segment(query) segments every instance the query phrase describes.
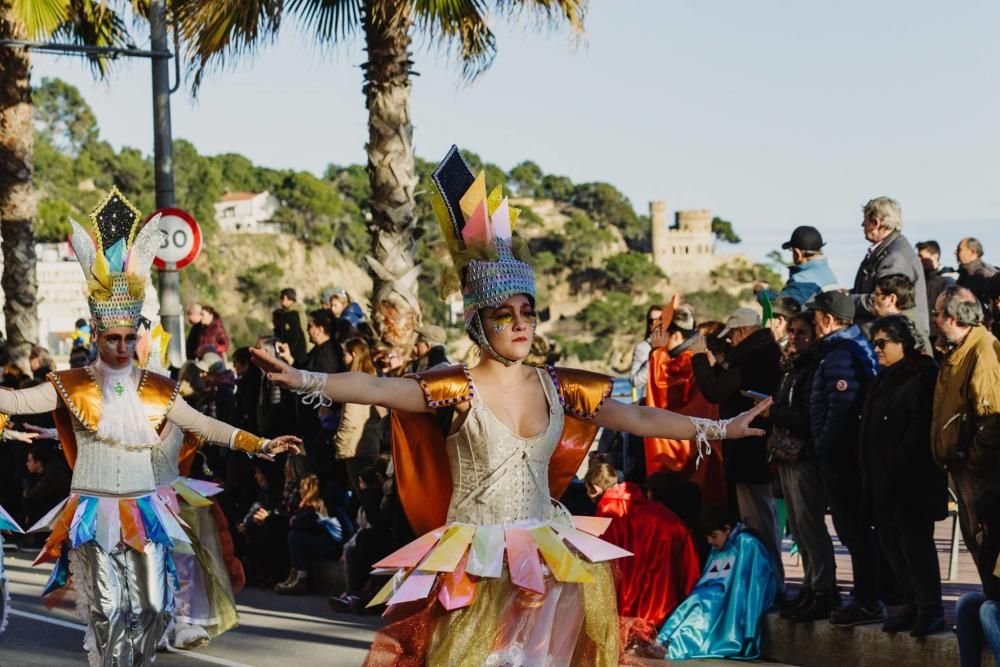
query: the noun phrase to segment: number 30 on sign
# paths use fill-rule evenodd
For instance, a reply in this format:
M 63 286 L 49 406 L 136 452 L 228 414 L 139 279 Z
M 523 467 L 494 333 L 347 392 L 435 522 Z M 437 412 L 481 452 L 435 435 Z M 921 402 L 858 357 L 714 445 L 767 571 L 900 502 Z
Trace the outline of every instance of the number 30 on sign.
M 155 266 L 161 270 L 178 270 L 183 268 L 194 261 L 200 253 L 202 246 L 202 234 L 199 226 L 193 217 L 185 211 L 177 208 L 166 207 L 154 212 L 149 218 L 161 213 L 159 228 L 164 234 L 162 243 L 154 259 Z

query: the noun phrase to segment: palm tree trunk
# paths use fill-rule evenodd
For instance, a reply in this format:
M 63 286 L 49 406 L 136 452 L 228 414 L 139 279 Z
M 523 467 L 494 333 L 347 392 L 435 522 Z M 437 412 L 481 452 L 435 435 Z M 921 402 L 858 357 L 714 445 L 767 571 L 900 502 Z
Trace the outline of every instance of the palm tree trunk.
M 414 330 L 421 318 L 418 288 L 419 267 L 415 265 L 416 225 L 414 189 L 416 185 L 409 104 L 410 90 L 410 3 L 390 0 L 365 0 L 363 17 L 368 61 L 364 66 L 366 106 L 369 112 L 368 171 L 372 192 L 370 204 L 371 211 L 372 255 L 368 260 L 374 280 L 374 292 L 372 302 L 373 320 L 382 340 L 408 356 L 415 337 Z
M 33 130 L 29 54 L 23 49 L 0 48 L 0 233 L 2 237 L 3 271 L 0 280 L 4 295 L 3 311 L 6 324 L 7 338 L 14 361 L 24 368 L 31 346 L 38 342 L 37 287 L 36 262 L 33 220 L 36 205 L 32 187 L 33 157 Z M 18 24 L 12 19 L 10 0 L 0 0 L 0 38 L 24 39 Z

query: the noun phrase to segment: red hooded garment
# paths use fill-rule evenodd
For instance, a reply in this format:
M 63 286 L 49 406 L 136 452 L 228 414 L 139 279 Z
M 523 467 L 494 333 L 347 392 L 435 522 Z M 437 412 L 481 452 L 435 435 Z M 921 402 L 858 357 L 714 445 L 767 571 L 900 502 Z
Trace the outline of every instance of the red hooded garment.
M 638 485 L 627 481 L 608 489 L 597 504 L 597 516 L 613 518 L 612 524 L 601 538 L 633 553 L 633 557 L 615 561 L 619 576 L 616 583 L 619 615 L 640 618 L 658 629 L 679 604 L 686 598 L 700 577 L 699 561 L 688 528 L 672 511 L 657 502 L 647 499 Z
M 691 361 L 693 356 L 692 352 L 683 352 L 672 358 L 664 346 L 652 352 L 648 366 L 647 405 L 676 412 L 682 415 L 712 419 L 719 419 L 718 406 L 707 401 L 700 392 L 695 381 Z M 694 441 L 657 438 L 645 438 L 646 468 L 647 476 L 662 470 L 682 473 L 684 477 L 701 489 L 703 503 L 723 506 L 727 505 L 727 494 L 724 474 L 722 442 L 712 441 L 712 453 L 696 465 L 697 452 Z

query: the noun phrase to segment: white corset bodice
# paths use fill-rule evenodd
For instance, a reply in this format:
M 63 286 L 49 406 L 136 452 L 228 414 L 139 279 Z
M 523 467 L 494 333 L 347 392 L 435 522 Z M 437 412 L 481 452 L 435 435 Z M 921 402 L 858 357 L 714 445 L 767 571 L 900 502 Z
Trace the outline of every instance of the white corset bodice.
M 539 435 L 526 439 L 515 434 L 492 414 L 475 392 L 468 412 L 459 430 L 447 438 L 446 445 L 450 465 L 453 488 L 447 521 L 483 525 L 508 524 L 525 521 L 545 521 L 550 518 L 552 507 L 548 483 L 549 462 L 562 434 L 564 414 L 553 383 L 543 369 L 536 369 L 548 404 L 548 425 Z
M 77 444 L 77 456 L 72 477 L 72 490 L 76 493 L 124 496 L 138 496 L 150 493 L 155 490 L 152 460 L 152 448 L 133 450 L 108 444 L 96 437 L 94 433 L 84 428 L 74 419 L 74 428 Z

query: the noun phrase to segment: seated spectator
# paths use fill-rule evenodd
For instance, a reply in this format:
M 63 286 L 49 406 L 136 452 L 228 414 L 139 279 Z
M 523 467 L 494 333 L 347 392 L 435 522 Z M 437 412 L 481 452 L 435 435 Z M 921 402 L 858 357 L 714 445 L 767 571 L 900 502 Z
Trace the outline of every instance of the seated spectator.
M 347 292 L 343 288 L 337 287 L 324 292 L 331 311 L 335 317 L 345 320 L 349 322 L 356 327 L 366 320 L 361 308 L 358 304 L 353 302 Z
M 689 531 L 681 519 L 663 505 L 648 499 L 637 484 L 630 482 L 617 483 L 617 475 L 607 462 L 592 463 L 587 475 L 588 485 L 605 488 L 597 501 L 596 516 L 612 518 L 612 523 L 602 538 L 634 554 L 617 565 L 616 588 L 619 615 L 640 619 L 649 625 L 638 632 L 649 640 L 666 619 L 690 592 L 699 578 L 699 562 Z
M 28 451 L 25 466 L 29 475 L 25 480 L 26 484 L 23 494 L 26 519 L 25 527 L 33 525 L 70 494 L 70 474 L 60 456 L 54 455 L 45 445 L 38 445 Z
M 729 516 L 725 509 L 715 506 L 706 506 L 701 515 L 701 529 L 712 547 L 703 575 L 690 595 L 668 619 L 658 635 L 658 642 L 665 647 L 668 660 L 717 658 L 757 659 L 760 655 L 761 633 L 761 619 L 776 597 L 777 584 L 773 561 L 763 543 L 749 530 Z
M 383 488 L 386 482 L 385 467 L 389 460 L 385 457 L 379 460 L 378 465 L 364 469 L 358 476 L 359 496 L 360 505 L 357 521 L 358 530 L 344 546 L 344 561 L 346 589 L 342 594 L 328 599 L 331 606 L 335 611 L 361 613 L 365 605 L 377 591 L 371 571 L 374 564 L 392 552 L 393 548 L 392 536 L 385 510 Z
M 280 594 L 301 594 L 308 591 L 308 577 L 310 563 L 319 560 L 337 561 L 342 554 L 345 535 L 341 523 L 335 518 L 328 516 L 327 509 L 321 497 L 319 478 L 311 473 L 299 481 L 299 501 L 296 509 L 290 518 L 287 539 L 291 569 L 287 579 L 275 587 L 275 591 Z
M 281 468 L 266 459 L 255 459 L 254 477 L 257 488 L 256 500 L 248 512 L 237 524 L 237 531 L 245 540 L 246 546 L 241 557 L 247 572 L 247 583 L 269 588 L 287 574 L 289 565 L 289 551 L 287 547 L 287 538 L 290 517 L 299 504 L 299 480 L 302 475 L 302 457 L 288 457 L 284 466 L 284 487 L 278 479 Z
M 876 320 L 872 330 L 872 341 L 882 370 L 869 389 L 861 416 L 861 465 L 864 499 L 876 528 L 881 549 L 903 593 L 904 608 L 902 612 L 887 619 L 882 629 L 889 633 L 909 631 L 912 637 L 921 637 L 943 630 L 944 624 L 938 556 L 934 538 L 934 523 L 947 517 L 947 489 L 945 475 L 935 464 L 931 454 L 930 431 L 937 366 L 933 360 L 918 350 L 916 324 L 899 314 Z

